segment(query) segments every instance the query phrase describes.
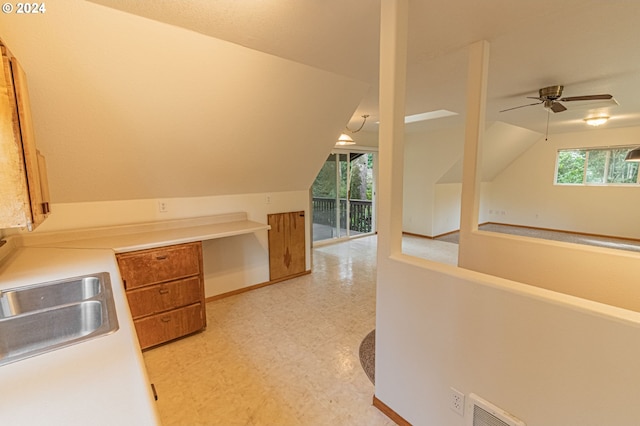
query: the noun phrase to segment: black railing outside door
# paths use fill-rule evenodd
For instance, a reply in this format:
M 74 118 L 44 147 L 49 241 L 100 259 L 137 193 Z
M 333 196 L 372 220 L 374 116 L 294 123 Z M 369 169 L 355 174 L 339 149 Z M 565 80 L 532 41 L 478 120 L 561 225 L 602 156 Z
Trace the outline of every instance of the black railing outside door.
M 350 200 L 350 207 L 349 230 L 359 233 L 367 233 L 372 232 L 372 224 L 373 214 L 372 201 L 366 200 Z M 313 223 L 332 227 L 336 227 L 336 198 L 329 198 L 313 197 Z M 346 230 L 347 218 L 346 199 L 340 199 L 340 227 Z

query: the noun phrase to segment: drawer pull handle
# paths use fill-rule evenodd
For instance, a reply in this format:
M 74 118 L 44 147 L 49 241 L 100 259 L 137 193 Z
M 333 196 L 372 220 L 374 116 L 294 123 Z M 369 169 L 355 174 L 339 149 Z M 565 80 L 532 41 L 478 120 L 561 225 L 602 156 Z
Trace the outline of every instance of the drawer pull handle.
M 162 320 L 161 321 L 165 323 L 167 323 L 171 321 L 171 317 L 164 317 L 160 319 Z
M 156 256 L 156 260 L 165 260 L 169 257 L 166 255 L 158 255 L 160 256 Z
M 161 288 L 160 290 L 159 288 L 159 293 L 162 294 L 168 294 L 170 291 L 167 289 Z

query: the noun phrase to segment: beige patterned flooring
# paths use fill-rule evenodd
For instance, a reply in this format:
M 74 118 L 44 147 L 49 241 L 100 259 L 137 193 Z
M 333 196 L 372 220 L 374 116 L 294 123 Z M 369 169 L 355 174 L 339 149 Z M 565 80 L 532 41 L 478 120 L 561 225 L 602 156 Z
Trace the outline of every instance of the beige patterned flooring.
M 371 405 L 375 389 L 361 368 L 358 356 L 360 342 L 375 326 L 375 285 L 376 239 L 372 236 L 313 249 L 313 273 L 308 275 L 206 304 L 208 325 L 205 332 L 144 352 L 144 357 L 150 378 L 159 394 L 158 406 L 161 419 L 165 425 L 393 425 L 392 421 Z

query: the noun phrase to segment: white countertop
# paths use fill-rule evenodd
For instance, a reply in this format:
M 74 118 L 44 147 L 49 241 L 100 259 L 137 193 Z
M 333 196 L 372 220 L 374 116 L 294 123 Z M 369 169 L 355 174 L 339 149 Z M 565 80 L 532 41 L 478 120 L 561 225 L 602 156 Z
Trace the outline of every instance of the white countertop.
M 251 233 L 270 229 L 268 225 L 247 220 L 246 213 L 240 212 L 198 218 L 46 233 L 23 234 L 0 249 L 0 290 L 15 287 L 103 272 L 109 272 L 120 330 L 114 333 L 9 364 L 0 367 L 0 383 L 4 387 L 0 396 L 0 424 L 15 425 L 45 424 L 50 425 L 150 425 L 159 424 L 155 403 L 131 317 L 115 256 L 118 253 Z
M 56 243 L 55 247 L 82 248 L 111 248 L 117 253 L 127 252 L 185 243 L 215 239 L 255 232 L 269 229 L 268 225 L 252 221 L 244 220 L 239 221 L 191 226 L 180 228 L 157 230 L 118 235 L 100 236 Z
M 110 425 L 119 424 L 152 425 L 159 424 L 155 404 L 122 285 L 113 250 L 105 249 L 20 248 L 6 258 L 0 266 L 0 289 L 4 289 L 101 272 L 106 272 L 110 274 L 119 327 L 116 332 L 6 365 L 0 367 L 0 381 L 3 389 L 0 398 L 0 424 L 13 425 L 32 425 L 36 424 L 59 425 Z
M 88 248 L 107 248 L 119 253 L 146 249 L 178 244 L 222 238 L 270 230 L 270 225 L 248 220 L 246 212 L 237 212 L 209 216 L 122 225 L 83 229 L 77 229 L 43 233 L 19 234 L 19 246 L 34 247 Z

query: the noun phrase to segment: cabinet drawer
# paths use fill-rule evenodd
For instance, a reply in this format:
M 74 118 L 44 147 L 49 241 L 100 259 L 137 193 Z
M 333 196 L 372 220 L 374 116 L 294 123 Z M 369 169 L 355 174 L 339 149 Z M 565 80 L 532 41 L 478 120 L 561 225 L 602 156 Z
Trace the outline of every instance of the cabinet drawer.
M 133 320 L 141 347 L 143 349 L 201 330 L 204 326 L 204 314 L 201 303 L 192 305 L 136 320 Z
M 127 297 L 133 319 L 145 316 L 200 302 L 201 300 L 201 289 L 199 276 L 182 280 L 169 282 L 135 289 L 127 292 Z
M 188 243 L 190 244 L 178 245 L 156 249 L 144 250 L 131 253 L 119 254 L 117 257 L 125 288 L 129 289 L 200 274 L 201 270 L 201 243 Z

